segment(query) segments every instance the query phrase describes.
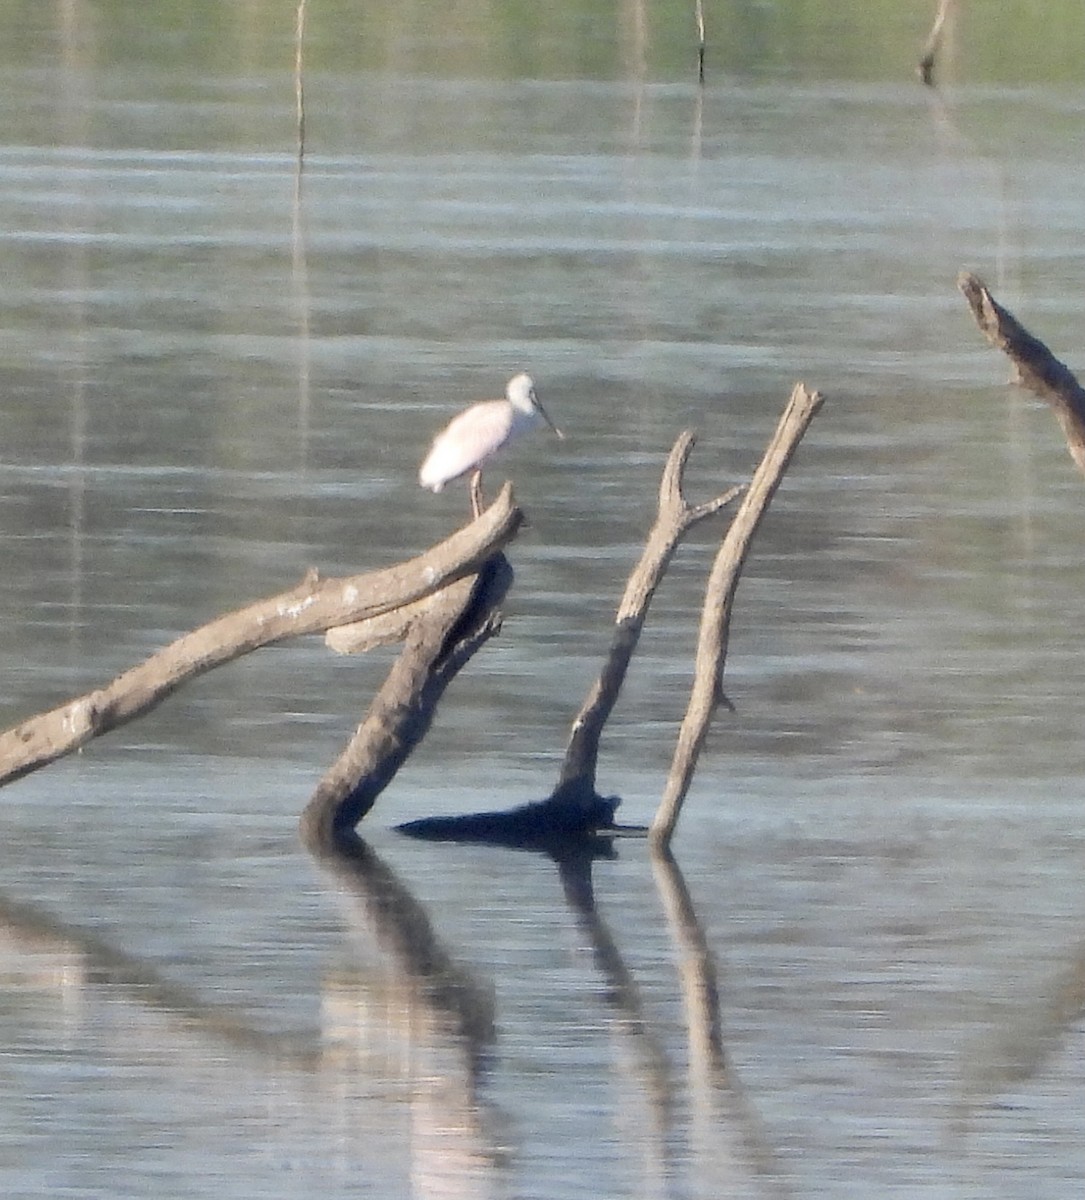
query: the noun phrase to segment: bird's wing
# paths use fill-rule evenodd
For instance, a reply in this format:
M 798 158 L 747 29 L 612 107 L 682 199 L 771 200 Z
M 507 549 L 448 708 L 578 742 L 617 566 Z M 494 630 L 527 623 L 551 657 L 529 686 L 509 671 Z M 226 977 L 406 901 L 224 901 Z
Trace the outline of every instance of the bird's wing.
M 420 479 L 425 487 L 441 486 L 481 464 L 505 443 L 508 438 L 512 424 L 512 409 L 506 402 L 498 400 L 477 403 L 456 416 L 442 432 L 437 435 L 420 471 Z
M 492 453 L 506 440 L 511 426 L 512 408 L 505 400 L 485 400 L 472 405 L 456 416 L 448 425 L 442 436 L 454 437 L 458 443 L 481 449 L 486 453 Z

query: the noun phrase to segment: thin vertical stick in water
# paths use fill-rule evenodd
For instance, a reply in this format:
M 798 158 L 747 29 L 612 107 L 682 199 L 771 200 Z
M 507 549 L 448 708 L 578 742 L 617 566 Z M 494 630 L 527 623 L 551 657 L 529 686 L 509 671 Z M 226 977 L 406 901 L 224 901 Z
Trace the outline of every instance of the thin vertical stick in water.
M 723 695 L 720 682 L 726 657 L 733 598 L 752 539 L 806 429 L 823 402 L 822 396 L 799 383 L 794 389 L 780 421 L 717 554 L 706 589 L 696 655 L 695 676 L 686 713 L 682 723 L 664 794 L 650 829 L 650 841 L 656 849 L 668 848 L 716 707 Z
M 303 51 L 307 0 L 298 0 L 296 13 L 294 78 L 296 106 L 297 154 L 300 176 L 300 166 L 304 159 L 305 143 L 305 117 L 303 67 Z
M 699 84 L 703 86 L 705 79 L 705 63 L 706 41 L 703 0 L 696 0 L 696 19 L 698 31 L 698 74 Z
M 917 71 L 923 83 L 933 87 L 934 79 L 934 68 L 937 54 L 943 42 L 947 20 L 951 17 L 956 6 L 956 0 L 939 0 L 936 16 L 923 54 L 917 67 Z
M 305 141 L 305 112 L 303 70 L 303 54 L 307 0 L 299 0 L 296 11 L 294 76 L 295 82 L 297 151 L 295 165 L 291 215 L 292 277 L 298 317 L 299 385 L 298 420 L 299 454 L 300 466 L 304 469 L 308 456 L 310 406 L 311 304 L 302 208 L 302 195 Z

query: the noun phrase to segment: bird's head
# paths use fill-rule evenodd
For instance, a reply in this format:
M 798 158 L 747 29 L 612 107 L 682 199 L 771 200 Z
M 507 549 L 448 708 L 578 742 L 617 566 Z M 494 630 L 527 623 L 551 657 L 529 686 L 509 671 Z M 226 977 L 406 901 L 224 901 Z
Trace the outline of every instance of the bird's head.
M 506 389 L 506 398 L 513 407 L 520 412 L 537 417 L 547 424 L 560 439 L 564 439 L 564 434 L 551 420 L 543 408 L 536 393 L 534 382 L 531 376 L 525 372 L 521 372 L 509 380 Z

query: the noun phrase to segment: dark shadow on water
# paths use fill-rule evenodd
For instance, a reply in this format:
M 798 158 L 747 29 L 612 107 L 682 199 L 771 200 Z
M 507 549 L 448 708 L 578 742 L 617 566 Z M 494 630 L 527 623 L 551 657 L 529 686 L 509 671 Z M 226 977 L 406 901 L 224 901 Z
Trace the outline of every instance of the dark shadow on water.
M 548 799 L 505 809 L 458 815 L 419 818 L 395 827 L 397 832 L 419 840 L 497 845 L 507 848 L 531 850 L 560 856 L 566 851 L 575 851 L 580 844 L 593 845 L 605 856 L 605 848 L 615 836 L 642 835 L 648 831 L 643 827 L 615 825 L 614 815 L 620 803 L 620 797 L 604 797 L 574 784 L 558 788 Z

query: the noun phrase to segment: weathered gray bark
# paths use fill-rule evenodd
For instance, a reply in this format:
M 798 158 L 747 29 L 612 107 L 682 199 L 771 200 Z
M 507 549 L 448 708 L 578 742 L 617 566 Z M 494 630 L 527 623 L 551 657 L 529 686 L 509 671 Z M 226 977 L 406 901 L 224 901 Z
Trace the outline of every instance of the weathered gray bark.
M 552 844 L 559 839 L 627 831 L 612 822 L 618 799 L 598 795 L 596 781 L 600 738 L 617 700 L 656 589 L 682 537 L 695 524 L 717 512 L 743 490 L 736 487 L 699 506 L 688 506 L 682 494 L 683 472 L 695 439 L 688 431 L 678 437 L 661 478 L 657 518 L 640 559 L 630 577 L 617 612 L 613 639 L 601 672 L 574 721 L 558 784 L 549 798 L 517 808 L 413 821 L 399 829 L 415 836 L 437 839 L 483 841 L 520 845 Z M 657 848 L 668 845 L 713 712 L 722 695 L 719 684 L 725 658 L 732 598 L 754 533 L 801 438 L 822 400 L 799 384 L 796 388 L 723 542 L 706 592 L 690 707 L 681 730 L 666 793 L 650 833 Z
M 1026 330 L 1009 311 L 996 302 L 988 289 L 977 276 L 962 272 L 957 281 L 979 327 L 991 344 L 1005 353 L 1014 365 L 1016 383 L 1037 395 L 1051 406 L 1060 422 L 1070 453 L 1079 469 L 1085 472 L 1085 391 L 1069 368 L 1055 357 L 1044 343 Z
M 321 781 L 301 817 L 300 830 L 303 841 L 314 852 L 335 847 L 352 832 L 429 729 L 439 701 L 447 685 L 478 648 L 500 627 L 499 607 L 512 580 L 511 568 L 503 555 L 495 555 L 474 577 L 460 580 L 415 607 L 403 649 L 350 742 Z
M 657 517 L 641 557 L 630 576 L 616 615 L 613 641 L 601 672 L 573 723 L 559 780 L 559 788 L 594 795 L 600 737 L 616 702 L 641 633 L 653 595 L 683 537 L 695 525 L 716 513 L 742 492 L 740 487 L 734 487 L 703 504 L 691 506 L 685 502 L 682 487 L 685 467 L 695 442 L 694 433 L 686 431 L 679 436 L 666 463 L 660 486 Z
M 718 552 L 707 584 L 696 655 L 695 677 L 663 797 L 649 832 L 654 846 L 661 849 L 669 845 L 717 704 L 722 697 L 721 678 L 726 656 L 733 599 L 752 539 L 807 427 L 822 404 L 822 395 L 807 390 L 800 382 L 795 389 Z
M 80 748 L 94 738 L 150 710 L 189 679 L 258 648 L 292 637 L 321 632 L 335 626 L 376 617 L 424 598 L 473 573 L 515 535 L 523 518 L 508 484 L 481 517 L 417 558 L 381 571 L 322 581 L 312 572 L 298 587 L 225 615 L 184 636 L 104 686 L 0 734 L 0 786 Z

